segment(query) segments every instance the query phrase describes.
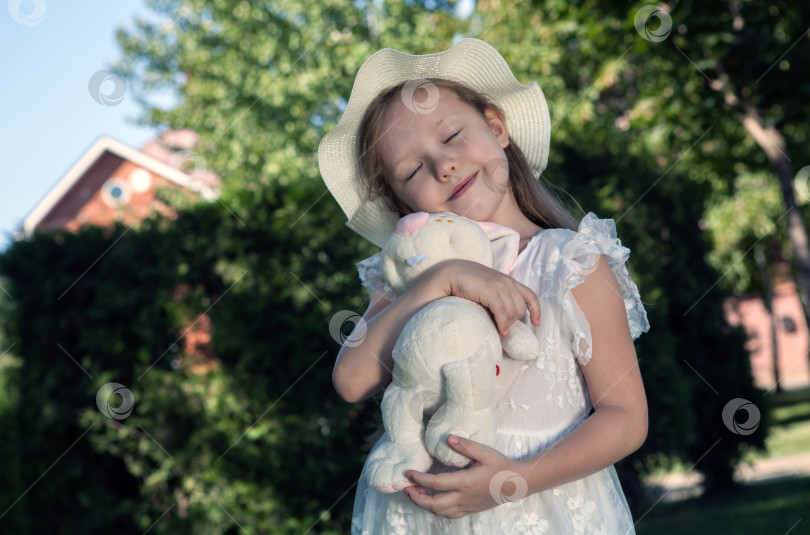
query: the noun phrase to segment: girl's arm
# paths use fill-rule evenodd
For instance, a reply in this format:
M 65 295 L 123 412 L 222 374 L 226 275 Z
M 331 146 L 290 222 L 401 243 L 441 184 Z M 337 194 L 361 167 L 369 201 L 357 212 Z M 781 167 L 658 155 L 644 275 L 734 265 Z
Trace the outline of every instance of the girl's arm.
M 476 461 L 470 468 L 452 473 L 434 475 L 411 471 L 406 474 L 418 486 L 404 489 L 414 503 L 439 515 L 456 518 L 495 507 L 499 496 L 513 496 L 520 487 L 498 488 L 499 481 L 514 486 L 516 473 L 525 483 L 526 494 L 540 492 L 587 476 L 607 467 L 638 449 L 645 440 L 647 432 L 647 402 L 629 329 L 620 288 L 605 259 L 601 258 L 594 272 L 587 276 L 584 282 L 571 291 L 590 325 L 592 340 L 592 359 L 582 368 L 595 410 L 577 429 L 547 449 L 527 459 L 518 461 L 508 458 L 496 450 L 463 438 L 456 440 L 452 435 L 448 441 L 451 447 Z M 445 491 L 432 497 L 426 493 L 425 487 Z M 510 477 L 494 478 L 503 471 L 511 472 Z
M 333 372 L 333 384 L 340 397 L 348 402 L 362 401 L 390 383 L 393 364 L 392 351 L 401 330 L 414 313 L 427 304 L 439 298 L 453 295 L 466 298 L 479 303 L 489 309 L 501 333 L 505 334 L 512 323 L 524 315 L 527 309 L 534 324 L 539 326 L 540 306 L 537 297 L 531 289 L 500 272 L 477 263 L 463 260 L 448 260 L 429 269 L 403 294 L 390 303 L 376 293 L 363 317 L 366 323 L 366 332 L 361 342 L 358 334 L 359 324 L 349 338 L 357 343 L 341 346 Z
M 647 401 L 629 328 L 621 290 L 605 259 L 601 258 L 594 273 L 590 274 L 583 283 L 572 290 L 573 295 L 590 325 L 593 351 L 592 359 L 582 369 L 594 408 L 594 413 L 573 432 L 546 450 L 529 459 L 518 463 L 516 471 L 526 479 L 529 493 L 539 492 L 589 475 L 611 465 L 638 449 L 646 439 L 648 427 Z

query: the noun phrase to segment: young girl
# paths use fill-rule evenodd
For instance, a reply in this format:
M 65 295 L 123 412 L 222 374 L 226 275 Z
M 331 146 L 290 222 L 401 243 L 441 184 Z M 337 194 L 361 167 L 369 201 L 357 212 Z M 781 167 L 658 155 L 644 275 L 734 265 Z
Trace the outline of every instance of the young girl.
M 547 164 L 550 126 L 548 110 L 540 87 L 519 84 L 498 52 L 482 41 L 465 38 L 445 52 L 417 57 L 386 49 L 372 55 L 359 70 L 345 114 L 319 147 L 319 162 L 323 179 L 349 218 L 348 226 L 381 247 L 400 216 L 417 211 L 447 211 L 513 228 L 520 234 L 520 251 L 509 276 L 475 263 L 458 260 L 445 261 L 425 272 L 409 290 L 396 297 L 380 278 L 379 253 L 358 264 L 363 284 L 374 292 L 365 316 L 365 334 L 359 332 L 341 349 L 332 375 L 336 391 L 348 402 L 360 402 L 386 386 L 392 378 L 392 349 L 403 326 L 416 311 L 436 299 L 454 294 L 486 306 L 502 334 L 516 321 L 530 322 L 544 352 L 533 362 L 504 359 L 496 382 L 495 407 L 498 429 L 494 448 L 450 434 L 448 445 L 474 461 L 461 470 L 435 464 L 428 474 L 409 469 L 405 475 L 413 485 L 390 495 L 368 488 L 364 473 L 358 480 L 352 534 L 460 534 L 478 533 L 613 534 L 634 532 L 634 525 L 612 464 L 639 448 L 647 434 L 647 405 L 632 340 L 648 328 L 646 314 L 624 264 L 630 253 L 616 238 L 614 223 L 588 214 L 578 226 L 536 179 Z

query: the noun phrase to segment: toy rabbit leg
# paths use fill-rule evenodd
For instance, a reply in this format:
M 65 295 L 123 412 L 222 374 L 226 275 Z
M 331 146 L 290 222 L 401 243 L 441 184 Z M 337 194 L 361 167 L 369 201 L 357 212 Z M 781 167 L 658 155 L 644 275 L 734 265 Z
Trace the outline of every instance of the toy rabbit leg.
M 408 388 L 392 383 L 385 392 L 381 408 L 384 416 L 385 433 L 370 453 L 365 466 L 366 477 L 370 487 L 385 493 L 394 492 L 413 485 L 405 476 L 406 471 L 411 470 L 426 472 L 432 465 L 432 458 L 425 447 L 422 435 L 423 431 L 423 414 L 425 399 L 424 392 L 416 388 Z
M 443 463 L 452 466 L 466 466 L 471 461 L 467 457 L 451 449 L 447 443 L 447 438 L 450 433 L 474 440 L 488 446 L 494 445 L 496 426 L 494 411 L 491 405 L 494 394 L 494 381 L 496 357 L 501 355 L 501 349 L 497 344 L 483 343 L 474 354 L 463 360 L 442 365 L 442 373 L 445 383 L 446 401 L 434 414 L 427 426 L 425 438 L 429 451 Z
M 540 354 L 541 350 L 538 338 L 533 332 L 531 328 L 525 324 L 520 322 L 515 322 L 511 327 L 509 333 L 501 338 L 501 340 L 504 352 L 510 357 L 517 360 L 535 360 Z

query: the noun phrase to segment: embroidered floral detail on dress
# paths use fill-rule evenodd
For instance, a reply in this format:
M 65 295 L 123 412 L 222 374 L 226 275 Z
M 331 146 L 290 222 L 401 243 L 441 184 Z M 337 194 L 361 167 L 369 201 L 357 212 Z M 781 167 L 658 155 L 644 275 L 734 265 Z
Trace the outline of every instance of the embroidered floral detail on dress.
M 363 527 L 363 512 L 353 517 L 351 527 L 351 531 L 352 535 L 361 535 Z
M 402 504 L 397 503 L 388 509 L 386 516 L 387 525 L 394 530 L 390 532 L 396 535 L 408 535 L 407 524 L 405 517 L 405 513 Z
M 554 275 L 557 267 L 546 260 L 542 260 L 534 263 L 530 270 L 530 274 L 539 278 L 539 281 L 534 289 L 539 299 L 550 298 L 554 298 Z
M 556 352 L 556 346 L 553 326 L 545 326 L 545 334 L 540 342 L 541 348 L 541 352 L 539 356 L 535 361 L 535 366 L 543 370 L 544 365 Z
M 385 282 L 381 272 L 381 251 L 368 258 L 356 263 L 359 277 L 363 286 L 368 289 L 372 296 L 379 290 L 382 290 L 382 297 L 392 302 L 397 296 Z
M 596 511 L 596 505 L 594 501 L 586 499 L 584 493 L 584 486 L 581 480 L 573 484 L 578 491 L 575 495 L 568 494 L 566 503 L 571 514 L 571 521 L 576 534 L 584 534 L 586 528 L 590 528 L 596 525 L 597 518 L 593 515 Z
M 518 403 L 513 398 L 506 401 L 506 406 L 507 406 L 513 409 L 521 408 L 522 409 L 527 410 L 531 408 L 531 405 L 524 404 Z
M 544 518 L 540 518 L 536 513 L 532 512 L 525 515 L 525 522 L 526 526 L 532 528 L 530 532 L 532 533 L 543 534 L 547 533 L 549 526 L 549 522 Z
M 515 441 L 515 453 L 519 458 L 524 456 L 528 454 L 529 450 L 527 446 L 523 444 L 523 442 L 519 439 Z

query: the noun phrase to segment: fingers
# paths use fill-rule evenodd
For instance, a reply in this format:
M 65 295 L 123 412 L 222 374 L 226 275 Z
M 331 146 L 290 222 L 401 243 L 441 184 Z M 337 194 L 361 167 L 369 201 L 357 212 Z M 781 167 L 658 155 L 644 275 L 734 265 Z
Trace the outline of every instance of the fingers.
M 518 288 L 523 298 L 525 305 L 529 312 L 530 316 L 530 320 L 533 325 L 538 326 L 540 325 L 541 311 L 539 300 L 536 293 L 528 287 L 519 283 Z
M 426 493 L 425 487 L 438 491 L 450 490 L 455 488 L 451 479 L 449 482 L 446 477 L 442 477 L 450 474 L 431 474 L 415 471 L 406 471 L 406 477 L 416 485 L 416 488 L 422 488 L 425 492 L 416 491 L 421 494 Z M 408 489 L 414 489 L 415 487 L 408 487 Z
M 497 451 L 492 448 L 481 443 L 468 438 L 460 437 L 453 434 L 448 434 L 448 444 L 456 451 L 471 459 L 477 464 L 485 464 L 492 460 L 492 453 Z M 497 455 L 501 455 L 498 451 Z
M 500 335 L 507 335 L 513 323 L 523 317 L 528 309 L 531 323 L 536 326 L 540 324 L 541 308 L 536 294 L 528 287 L 509 278 L 509 286 L 504 292 L 495 291 L 495 295 L 489 303 L 485 304 L 492 314 Z
M 535 325 L 539 325 L 540 317 L 540 305 L 536 294 L 528 287 L 516 281 L 512 278 L 498 271 L 476 263 L 467 261 L 462 261 L 447 272 L 450 276 L 450 294 L 465 298 L 479 303 L 487 308 L 491 314 L 501 335 L 507 335 L 511 325 L 525 315 L 527 309 L 530 314 L 530 320 Z
M 519 316 L 516 311 L 516 306 L 511 296 L 504 297 L 500 295 L 496 295 L 489 303 L 485 305 L 490 311 L 496 324 L 499 333 L 502 335 L 508 334 L 510 327 Z
M 405 475 L 411 482 L 415 483 L 417 487 L 409 487 L 410 490 L 428 488 L 439 491 L 457 490 L 463 486 L 463 482 L 466 476 L 465 470 L 433 474 L 409 470 Z M 470 439 L 449 434 L 448 441 L 450 447 L 468 457 L 477 463 L 486 462 L 491 459 L 491 455 L 495 450 L 485 445 Z M 416 492 L 422 493 L 418 490 Z
M 495 449 L 475 441 L 451 434 L 448 438 L 448 444 L 454 449 L 477 461 L 472 467 L 452 472 L 436 474 L 428 474 L 411 470 L 405 474 L 414 485 L 403 491 L 414 504 L 436 515 L 452 519 L 459 518 L 493 507 L 497 504 L 492 497 L 489 485 L 493 474 L 501 471 L 509 459 Z M 437 491 L 431 495 L 429 489 Z
M 432 475 L 411 471 L 405 474 L 413 481 L 431 481 L 431 483 L 425 485 L 429 488 L 440 491 L 431 496 L 425 487 L 419 484 L 415 486 L 405 488 L 403 491 L 414 504 L 438 516 L 453 517 L 452 513 L 456 508 L 456 503 L 458 499 L 458 492 L 452 490 L 442 481 L 444 478 L 435 476 L 431 477 L 424 477 Z M 449 476 L 452 474 L 440 474 L 443 476 Z M 443 489 L 439 487 L 448 487 Z M 449 485 L 453 487 L 456 485 Z
M 450 518 L 449 511 L 454 508 L 456 498 L 455 493 L 447 492 L 439 493 L 434 496 L 429 495 L 427 492 L 423 493 L 413 491 L 414 487 L 409 487 L 404 491 L 411 501 L 416 505 L 434 514 Z

